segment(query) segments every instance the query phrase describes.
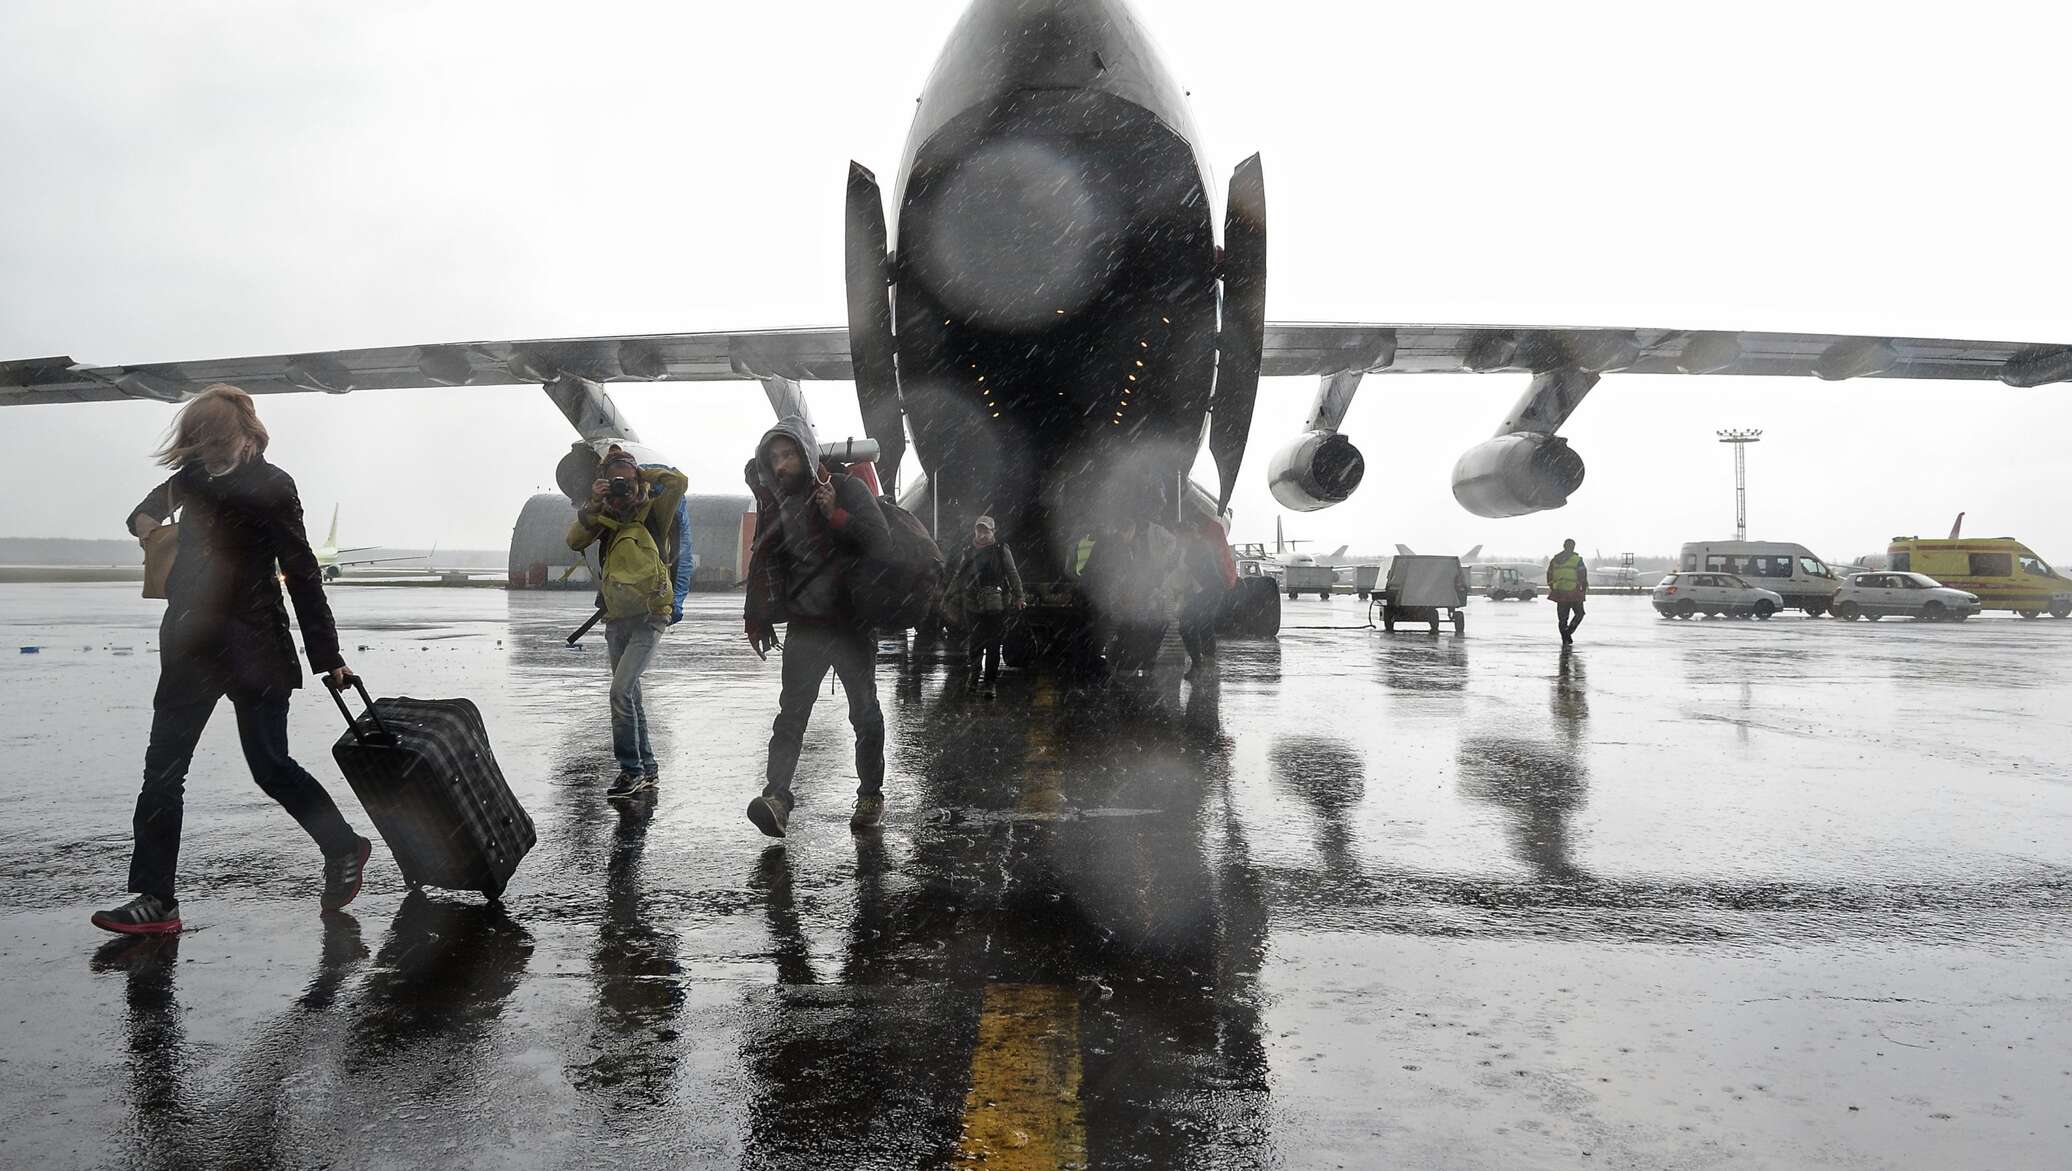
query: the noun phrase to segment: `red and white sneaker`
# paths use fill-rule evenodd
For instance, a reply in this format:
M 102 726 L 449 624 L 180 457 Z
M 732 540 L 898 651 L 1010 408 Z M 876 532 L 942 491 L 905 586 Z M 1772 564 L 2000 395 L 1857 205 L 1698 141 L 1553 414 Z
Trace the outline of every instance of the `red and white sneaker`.
M 164 901 L 153 895 L 140 894 L 118 907 L 93 913 L 90 920 L 93 925 L 111 932 L 134 935 L 165 935 L 178 933 L 182 927 L 177 901 Z

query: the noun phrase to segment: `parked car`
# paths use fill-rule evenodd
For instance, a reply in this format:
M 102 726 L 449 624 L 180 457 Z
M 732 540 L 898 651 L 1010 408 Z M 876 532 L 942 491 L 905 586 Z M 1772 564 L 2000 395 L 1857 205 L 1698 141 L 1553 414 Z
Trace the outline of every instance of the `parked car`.
M 1933 578 L 1919 572 L 1880 572 L 1856 574 L 1846 579 L 1835 595 L 1834 612 L 1837 617 L 1849 620 L 1895 616 L 1915 617 L 1930 620 L 1962 621 L 1979 612 L 1982 602 L 1978 595 L 1946 586 Z
M 1679 572 L 1665 576 L 1654 589 L 1651 601 L 1662 617 L 1688 619 L 1698 615 L 1713 617 L 1723 614 L 1767 620 L 1786 604 L 1778 592 L 1755 586 L 1737 575 L 1718 573 L 1691 573 Z

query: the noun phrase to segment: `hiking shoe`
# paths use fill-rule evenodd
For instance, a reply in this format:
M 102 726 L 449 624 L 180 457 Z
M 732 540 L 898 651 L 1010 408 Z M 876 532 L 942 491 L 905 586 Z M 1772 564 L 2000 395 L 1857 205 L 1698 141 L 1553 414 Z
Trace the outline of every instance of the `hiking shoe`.
M 765 795 L 753 799 L 748 805 L 747 816 L 760 831 L 769 837 L 782 838 L 786 836 L 789 808 L 779 799 Z
M 139 894 L 120 906 L 94 913 L 90 920 L 93 925 L 118 934 L 141 935 L 162 935 L 179 933 L 181 926 L 177 901 L 164 901 L 153 895 Z
M 606 791 L 606 798 L 615 800 L 628 798 L 653 784 L 644 774 L 630 771 L 622 771 L 614 780 Z
M 659 766 L 645 768 L 642 774 L 642 778 L 646 785 L 651 787 L 658 783 L 659 779 Z
M 881 827 L 883 822 L 884 800 L 881 794 L 861 795 L 857 798 L 850 822 L 851 832 L 863 832 Z
M 351 903 L 361 888 L 365 865 L 371 855 L 371 842 L 365 838 L 356 836 L 355 845 L 347 851 L 326 857 L 324 866 L 325 886 L 320 905 L 324 911 L 335 911 Z

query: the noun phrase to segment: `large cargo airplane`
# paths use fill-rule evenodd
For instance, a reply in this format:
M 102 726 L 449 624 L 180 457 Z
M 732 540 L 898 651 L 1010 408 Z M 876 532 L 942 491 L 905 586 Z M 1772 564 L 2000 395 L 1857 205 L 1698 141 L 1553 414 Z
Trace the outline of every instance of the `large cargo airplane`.
M 2072 345 L 1680 329 L 1267 322 L 1267 224 L 1264 170 L 1257 154 L 1237 166 L 1225 193 L 1203 156 L 1182 92 L 1125 0 L 974 0 L 951 33 L 921 96 L 889 205 L 872 171 L 851 163 L 846 211 L 847 324 L 811 329 L 466 342 L 102 367 L 60 357 L 0 362 L 0 405 L 141 399 L 174 403 L 219 380 L 259 393 L 541 384 L 582 438 L 557 476 L 564 489 L 580 493 L 598 446 L 639 440 L 605 389 L 619 381 L 757 380 L 780 412 L 802 410 L 801 381 L 853 380 L 886 489 L 895 486 L 909 438 L 926 479 L 908 486 L 907 500 L 949 534 L 982 510 L 994 514 L 1035 580 L 1060 580 L 1072 541 L 1123 513 L 1181 528 L 1221 528 L 1245 452 L 1259 377 L 1313 376 L 1321 380 L 1308 421 L 1268 461 L 1270 487 L 1283 506 L 1307 512 L 1347 500 L 1364 479 L 1365 459 L 1339 426 L 1366 374 L 1462 372 L 1521 376 L 1526 388 L 1489 438 L 1461 455 L 1452 477 L 1457 501 L 1480 517 L 1508 517 L 1561 507 L 1582 484 L 1585 464 L 1558 431 L 1601 378 L 1622 373 L 1996 380 L 2023 388 L 2072 380 Z M 1205 438 L 1219 481 L 1206 491 L 1185 478 Z

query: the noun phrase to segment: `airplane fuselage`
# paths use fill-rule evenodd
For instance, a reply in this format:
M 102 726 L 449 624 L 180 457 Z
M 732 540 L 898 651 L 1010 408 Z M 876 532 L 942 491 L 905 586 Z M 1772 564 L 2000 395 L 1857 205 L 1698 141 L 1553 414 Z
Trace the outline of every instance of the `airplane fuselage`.
M 900 386 L 919 459 L 929 473 L 946 524 L 990 511 L 1025 556 L 1039 556 L 1107 521 L 1169 510 L 1200 445 L 1215 376 L 1218 315 L 1218 254 L 1211 191 L 1179 89 L 1166 73 L 1131 12 L 1116 0 L 977 0 L 953 31 L 922 96 L 893 198 L 893 296 Z

